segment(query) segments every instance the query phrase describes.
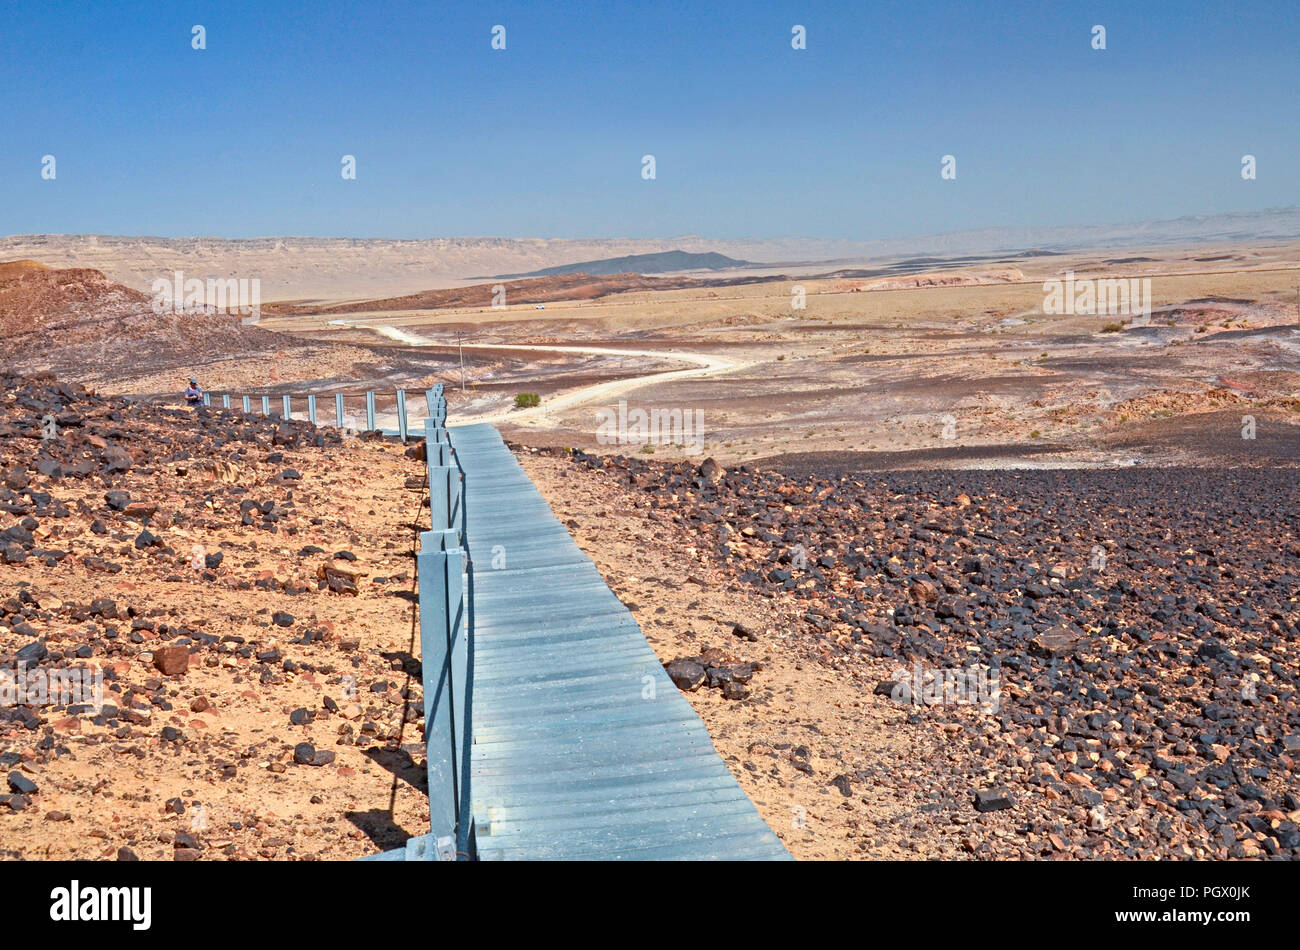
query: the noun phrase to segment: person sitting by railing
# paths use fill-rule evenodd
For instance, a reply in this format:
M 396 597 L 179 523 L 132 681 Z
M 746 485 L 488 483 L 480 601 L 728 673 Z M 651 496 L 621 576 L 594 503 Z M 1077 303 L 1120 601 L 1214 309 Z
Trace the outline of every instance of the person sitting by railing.
M 191 406 L 198 406 L 203 404 L 203 393 L 196 379 L 190 378 L 188 386 L 184 392 L 186 403 Z

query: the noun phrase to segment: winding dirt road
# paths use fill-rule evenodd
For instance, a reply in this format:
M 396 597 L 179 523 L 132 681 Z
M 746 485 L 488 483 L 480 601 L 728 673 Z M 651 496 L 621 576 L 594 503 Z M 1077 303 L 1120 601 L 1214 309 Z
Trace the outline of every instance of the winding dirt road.
M 552 414 L 589 402 L 617 395 L 651 382 L 715 376 L 752 366 L 753 362 L 741 362 L 707 354 L 675 351 L 643 350 L 578 345 L 476 344 L 466 343 L 464 349 L 551 352 L 670 360 L 692 364 L 689 368 L 653 372 L 585 386 L 550 397 L 539 406 L 529 409 L 506 408 L 478 413 L 458 413 L 456 424 L 509 422 L 513 425 L 538 426 Z M 386 338 L 415 347 L 455 348 L 454 345 L 426 339 L 396 327 L 335 320 L 330 325 L 375 332 Z

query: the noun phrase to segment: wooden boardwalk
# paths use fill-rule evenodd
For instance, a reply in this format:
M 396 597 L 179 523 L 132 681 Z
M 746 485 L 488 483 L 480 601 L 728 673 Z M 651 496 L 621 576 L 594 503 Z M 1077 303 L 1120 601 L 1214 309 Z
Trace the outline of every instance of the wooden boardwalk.
M 417 562 L 431 831 L 365 860 L 517 860 L 790 859 L 790 855 L 759 815 L 714 749 L 702 722 L 669 678 L 636 623 L 551 511 L 492 425 L 445 426 L 447 410 L 442 383 L 425 392 L 427 416 L 423 422 L 427 463 L 431 530 L 421 533 Z M 292 419 L 293 396 L 259 396 L 263 416 L 271 416 L 274 397 L 282 419 Z M 409 438 L 406 392 L 397 389 L 397 436 Z M 376 430 L 375 392 L 365 392 L 367 430 Z M 345 425 L 344 394 L 334 393 L 333 421 Z M 317 425 L 317 395 L 306 395 L 308 420 Z M 236 396 L 246 414 L 253 411 L 252 396 Z M 222 394 L 222 408 L 234 408 L 231 394 Z
M 762 819 L 714 749 L 702 721 L 672 683 L 632 617 L 559 522 L 493 427 L 485 424 L 450 428 L 449 437 L 463 478 L 464 522 L 469 558 L 472 715 L 469 792 L 478 857 L 482 859 L 787 859 L 791 856 Z

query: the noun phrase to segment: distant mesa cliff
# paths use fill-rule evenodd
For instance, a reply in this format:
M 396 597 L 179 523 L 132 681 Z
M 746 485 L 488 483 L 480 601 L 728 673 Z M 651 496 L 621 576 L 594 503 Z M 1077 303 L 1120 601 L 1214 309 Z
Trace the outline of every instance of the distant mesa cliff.
M 525 273 L 497 275 L 502 279 L 543 277 L 558 276 L 578 273 L 598 276 L 621 274 L 655 274 L 695 270 L 719 270 L 751 266 L 751 262 L 735 259 L 716 252 L 694 253 L 678 250 L 664 252 L 639 254 L 554 266 Z
M 411 239 L 288 237 L 244 238 L 33 234 L 0 236 L 0 259 L 32 259 L 53 267 L 98 269 L 125 286 L 147 292 L 158 277 L 170 279 L 178 269 L 188 277 L 260 279 L 262 301 L 310 300 L 333 303 L 407 295 L 501 279 L 483 275 L 559 276 L 581 272 L 603 278 L 617 273 L 667 274 L 744 268 L 745 275 L 796 273 L 795 267 L 872 272 L 839 276 L 883 277 L 976 263 L 1016 265 L 1009 259 L 1096 248 L 1114 251 L 1166 245 L 1284 240 L 1300 237 L 1300 207 L 1143 222 L 1052 228 L 989 228 L 944 234 L 870 239 L 789 237 L 734 239 L 689 235 L 655 238 L 501 238 L 479 237 Z

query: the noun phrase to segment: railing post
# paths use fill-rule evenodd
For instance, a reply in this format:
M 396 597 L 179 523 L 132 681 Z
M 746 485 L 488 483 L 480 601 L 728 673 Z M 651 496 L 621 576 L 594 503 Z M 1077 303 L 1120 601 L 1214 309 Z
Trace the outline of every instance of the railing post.
M 468 704 L 472 701 L 469 695 L 468 650 L 469 629 L 465 570 L 467 559 L 464 548 L 456 547 L 446 552 L 447 558 L 449 633 L 453 742 L 452 759 L 455 778 L 458 850 L 467 851 L 468 832 L 472 819 L 472 805 L 468 791 L 470 776 L 469 748 L 466 741 L 469 722 Z
M 451 494 L 452 476 L 456 471 L 454 467 L 445 465 L 430 465 L 428 470 L 429 476 L 430 508 L 431 526 L 434 531 L 440 531 L 453 527 L 451 520 L 453 502 Z
M 462 487 L 459 468 L 455 466 L 448 466 L 450 473 L 448 480 L 448 527 L 454 529 L 459 527 L 462 519 Z
M 229 394 L 223 394 L 221 398 L 222 398 L 222 402 L 223 408 L 228 409 L 230 408 L 230 398 Z
M 242 397 L 242 408 L 244 413 L 249 414 L 251 413 L 251 402 L 249 396 L 246 395 Z
M 270 404 L 269 396 L 261 396 L 262 404 L 262 412 L 264 416 L 269 416 L 270 412 L 269 408 Z
M 370 391 L 366 391 L 366 408 L 367 430 L 372 431 L 376 428 L 375 417 L 375 394 Z
M 291 397 L 288 393 L 282 396 L 282 416 L 285 421 L 290 421 L 292 413 L 291 404 Z
M 471 578 L 467 577 L 468 559 L 463 534 L 453 522 L 461 507 L 460 468 L 448 464 L 450 446 L 447 433 L 430 418 L 424 424 L 432 530 L 419 533 L 417 563 L 421 657 L 423 676 L 430 827 L 424 846 L 407 849 L 407 860 L 452 860 L 471 851 L 473 801 L 471 791 L 472 709 Z M 408 434 L 404 390 L 398 390 L 399 430 L 405 440 Z M 368 416 L 373 430 L 373 393 L 367 393 Z
M 316 406 L 316 394 L 308 394 L 308 417 L 312 425 L 315 425 L 317 421 Z
M 420 612 L 421 657 L 423 669 L 429 802 L 431 834 L 434 838 L 456 836 L 460 802 L 461 760 L 464 747 L 464 723 L 457 720 L 464 710 L 465 667 L 464 556 L 463 550 L 442 551 L 434 549 L 435 539 L 422 535 L 417 563 Z
M 344 395 L 340 393 L 335 395 L 336 425 L 339 428 L 344 428 L 345 424 L 344 407 Z
M 202 397 L 202 402 L 204 406 L 211 406 L 211 397 L 209 393 L 205 392 Z
M 433 419 L 425 419 L 425 428 L 426 456 L 428 466 L 447 466 L 450 462 L 450 447 L 446 439 L 446 430 L 439 427 Z

